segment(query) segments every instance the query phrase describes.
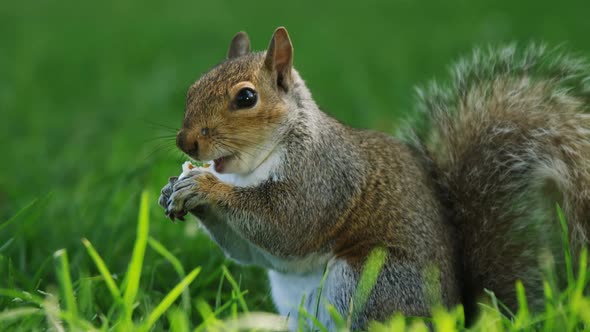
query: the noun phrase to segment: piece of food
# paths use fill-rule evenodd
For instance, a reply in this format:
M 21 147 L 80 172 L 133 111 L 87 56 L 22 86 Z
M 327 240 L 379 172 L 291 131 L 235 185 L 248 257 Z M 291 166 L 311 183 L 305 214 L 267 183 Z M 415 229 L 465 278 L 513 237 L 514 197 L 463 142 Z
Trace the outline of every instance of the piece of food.
M 179 177 L 179 179 L 186 177 L 191 170 L 196 169 L 207 170 L 210 166 L 210 164 L 206 163 L 204 163 L 200 165 L 194 165 L 191 161 L 187 161 L 182 164 L 182 172 Z

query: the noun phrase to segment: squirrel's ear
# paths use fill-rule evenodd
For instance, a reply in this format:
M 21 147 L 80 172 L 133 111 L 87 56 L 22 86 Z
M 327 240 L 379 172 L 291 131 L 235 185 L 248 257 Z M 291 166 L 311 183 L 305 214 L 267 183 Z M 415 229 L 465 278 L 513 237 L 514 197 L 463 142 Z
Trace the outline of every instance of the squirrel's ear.
M 291 73 L 293 57 L 293 47 L 287 31 L 284 27 L 278 27 L 275 31 L 269 45 L 266 56 L 265 63 L 266 68 L 276 75 L 276 79 L 277 85 L 287 91 L 290 87 L 292 78 Z
M 250 41 L 248 36 L 245 32 L 241 31 L 236 34 L 231 41 L 227 56 L 228 59 L 235 58 L 249 53 L 250 49 Z

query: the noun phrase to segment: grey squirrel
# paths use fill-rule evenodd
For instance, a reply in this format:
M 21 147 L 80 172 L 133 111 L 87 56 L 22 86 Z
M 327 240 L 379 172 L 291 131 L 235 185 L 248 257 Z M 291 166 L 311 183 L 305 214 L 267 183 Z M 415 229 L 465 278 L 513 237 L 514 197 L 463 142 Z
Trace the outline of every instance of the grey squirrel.
M 177 138 L 177 146 L 194 160 L 213 161 L 212 171 L 193 170 L 184 178 L 171 177 L 158 202 L 173 220 L 189 213 L 196 215 L 213 240 L 234 260 L 267 268 L 273 299 L 279 312 L 290 317 L 290 328 L 296 328 L 299 304 L 313 314 L 320 295 L 318 320 L 331 329 L 333 322 L 323 303 L 330 303 L 346 318 L 366 258 L 375 247 L 384 248 L 388 256 L 366 303 L 352 319 L 352 329 L 364 329 L 370 320 L 385 320 L 396 312 L 414 316 L 428 316 L 436 303 L 449 307 L 463 303 L 468 318 L 476 315 L 475 305 L 487 288 L 511 309 L 516 307 L 515 280 L 522 280 L 532 307 L 543 303 L 540 258 L 552 253 L 559 266 L 561 243 L 555 203 L 560 204 L 568 220 L 570 245 L 577 251 L 588 243 L 590 201 L 590 71 L 582 60 L 534 45 L 520 49 L 512 46 L 476 52 L 452 68 L 452 82 L 448 87 L 433 83 L 418 92 L 417 120 L 398 138 L 374 131 L 349 128 L 320 110 L 298 72 L 293 67 L 293 46 L 285 28 L 276 29 L 266 52 L 250 52 L 250 40 L 242 31 L 232 39 L 226 60 L 203 75 L 188 90 L 185 116 Z M 320 293 L 319 284 L 325 271 L 327 277 Z M 435 279 L 424 275 L 435 267 Z

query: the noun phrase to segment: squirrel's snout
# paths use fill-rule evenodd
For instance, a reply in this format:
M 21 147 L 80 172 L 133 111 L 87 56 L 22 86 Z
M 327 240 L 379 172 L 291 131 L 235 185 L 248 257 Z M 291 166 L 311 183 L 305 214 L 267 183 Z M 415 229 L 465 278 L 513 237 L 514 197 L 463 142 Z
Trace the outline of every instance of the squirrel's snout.
M 191 138 L 187 136 L 186 132 L 182 131 L 177 135 L 176 143 L 177 147 L 185 153 L 190 156 L 198 159 L 199 145 L 197 138 Z

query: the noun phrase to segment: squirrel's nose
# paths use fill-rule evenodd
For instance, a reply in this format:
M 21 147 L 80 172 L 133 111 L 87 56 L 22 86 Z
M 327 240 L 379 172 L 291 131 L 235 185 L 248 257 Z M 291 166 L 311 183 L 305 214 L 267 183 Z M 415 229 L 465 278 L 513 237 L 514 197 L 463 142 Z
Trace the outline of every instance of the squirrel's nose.
M 186 132 L 182 131 L 177 135 L 176 143 L 177 147 L 188 155 L 189 155 L 193 157 L 198 157 L 199 147 L 199 145 L 197 139 L 188 137 L 187 136 Z
M 189 150 L 186 152 L 190 155 L 196 157 L 198 156 L 199 149 L 198 141 L 195 140 L 192 145 L 191 147 L 189 144 Z

